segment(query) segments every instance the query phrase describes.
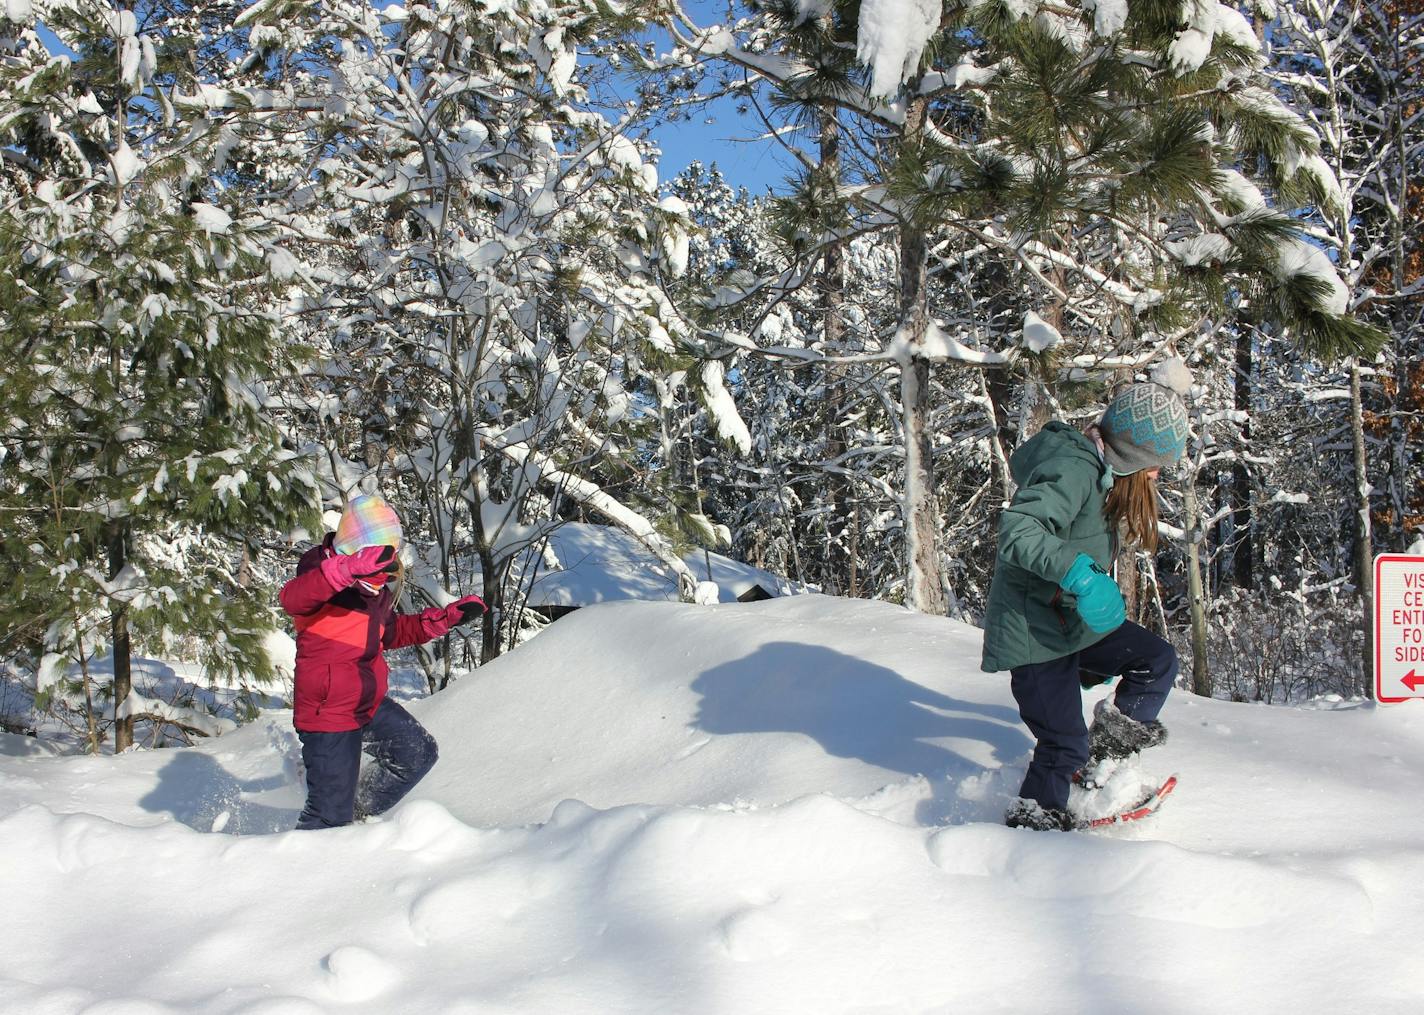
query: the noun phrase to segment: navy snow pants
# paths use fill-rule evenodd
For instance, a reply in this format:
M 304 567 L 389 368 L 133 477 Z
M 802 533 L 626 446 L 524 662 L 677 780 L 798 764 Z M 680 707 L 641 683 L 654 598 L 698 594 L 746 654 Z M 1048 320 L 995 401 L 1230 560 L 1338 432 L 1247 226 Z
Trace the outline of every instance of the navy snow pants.
M 1122 677 L 1115 697 L 1116 707 L 1125 715 L 1142 723 L 1155 719 L 1175 681 L 1179 669 L 1176 651 L 1168 642 L 1129 620 L 1092 646 L 1059 659 L 1012 668 L 1011 687 L 1022 718 L 1038 741 L 1019 796 L 1036 801 L 1046 808 L 1066 809 L 1072 774 L 1089 761 L 1089 737 L 1083 714 L 1080 670 L 1094 675 Z
M 411 714 L 388 696 L 382 700 L 370 723 L 360 729 L 340 732 L 298 732 L 306 772 L 307 798 L 296 829 L 318 829 L 349 824 L 358 816 L 382 814 L 397 804 L 435 764 L 438 754 L 436 742 Z M 361 775 L 362 748 L 372 755 L 374 763 Z

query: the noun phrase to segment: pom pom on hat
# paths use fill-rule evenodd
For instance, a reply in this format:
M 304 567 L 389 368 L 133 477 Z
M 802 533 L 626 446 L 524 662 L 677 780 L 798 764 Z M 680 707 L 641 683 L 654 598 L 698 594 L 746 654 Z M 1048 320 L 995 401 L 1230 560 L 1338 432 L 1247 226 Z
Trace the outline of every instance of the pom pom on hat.
M 1117 394 L 1108 405 L 1098 425 L 1104 446 L 1104 456 L 1114 473 L 1125 476 L 1146 469 L 1171 467 L 1183 455 L 1188 435 L 1188 418 L 1184 399 L 1190 392 L 1193 381 L 1192 374 L 1181 357 L 1173 357 L 1152 368 L 1150 381 L 1130 385 Z
M 362 495 L 351 500 L 344 510 L 333 540 L 333 547 L 338 553 L 349 554 L 368 546 L 391 545 L 399 551 L 402 545 L 403 535 L 399 518 L 393 509 L 378 495 Z
M 1168 389 L 1185 398 L 1189 395 L 1194 381 L 1193 376 L 1184 359 L 1174 355 L 1153 367 L 1149 374 L 1151 382 Z

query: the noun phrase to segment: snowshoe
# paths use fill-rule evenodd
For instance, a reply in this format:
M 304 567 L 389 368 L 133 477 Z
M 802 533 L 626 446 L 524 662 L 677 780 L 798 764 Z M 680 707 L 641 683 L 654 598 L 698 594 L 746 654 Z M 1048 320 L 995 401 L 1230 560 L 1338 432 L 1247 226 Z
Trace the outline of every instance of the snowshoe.
M 1097 829 L 1144 819 L 1156 813 L 1165 798 L 1170 794 L 1177 784 L 1177 775 L 1172 775 L 1159 785 L 1147 791 L 1138 802 L 1120 811 L 1090 818 L 1078 818 L 1076 828 L 1086 830 Z
M 1167 729 L 1158 721 L 1139 722 L 1122 713 L 1108 699 L 1097 702 L 1094 711 L 1094 720 L 1089 730 L 1089 750 L 1091 763 L 1107 759 L 1123 759 L 1148 748 L 1159 745 L 1167 740 Z

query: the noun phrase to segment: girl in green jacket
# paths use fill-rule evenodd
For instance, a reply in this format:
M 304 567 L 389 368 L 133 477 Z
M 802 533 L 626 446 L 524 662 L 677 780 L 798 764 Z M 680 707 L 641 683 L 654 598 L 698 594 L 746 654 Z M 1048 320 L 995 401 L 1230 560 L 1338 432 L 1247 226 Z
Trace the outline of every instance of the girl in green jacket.
M 1183 396 L 1190 390 L 1191 376 L 1180 358 L 1159 365 L 1149 382 L 1130 385 L 1114 397 L 1097 424 L 1084 433 L 1052 421 L 1014 454 L 1009 465 L 1018 490 L 1001 518 L 995 571 L 986 612 L 982 669 L 1011 671 L 1011 687 L 1023 718 L 1037 742 L 1019 797 L 1006 816 L 1008 825 L 1069 830 L 1077 824 L 1067 808 L 1073 773 L 1102 757 L 1122 757 L 1165 740 L 1166 730 L 1156 718 L 1178 673 L 1177 653 L 1169 643 L 1126 618 L 1122 595 L 1109 573 L 1117 550 L 1117 533 L 1151 552 L 1157 545 L 1157 475 L 1181 458 L 1189 432 Z M 1114 702 L 1099 702 L 1091 731 L 1084 721 L 1081 690 L 1121 676 Z

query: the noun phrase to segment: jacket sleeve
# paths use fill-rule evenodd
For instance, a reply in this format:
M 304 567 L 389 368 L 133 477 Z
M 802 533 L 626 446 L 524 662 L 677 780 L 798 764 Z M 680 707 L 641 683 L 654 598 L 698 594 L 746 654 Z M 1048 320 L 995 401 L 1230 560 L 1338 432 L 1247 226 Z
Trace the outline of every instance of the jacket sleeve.
M 315 613 L 335 596 L 338 592 L 325 577 L 320 565 L 320 554 L 305 558 L 300 562 L 296 576 L 287 582 L 279 592 L 279 600 L 284 610 L 293 617 L 306 616 Z
M 393 613 L 391 622 L 386 625 L 382 637 L 383 649 L 395 649 L 427 642 L 445 635 L 451 628 L 446 609 L 437 607 L 427 609 L 417 614 Z
M 1092 496 L 1097 480 L 1087 463 L 1069 458 L 1042 463 L 1017 492 L 1009 508 L 1004 511 L 1000 522 L 998 550 L 1000 558 L 1055 584 L 1061 583 L 1078 553 L 1066 547 L 1063 537 Z

